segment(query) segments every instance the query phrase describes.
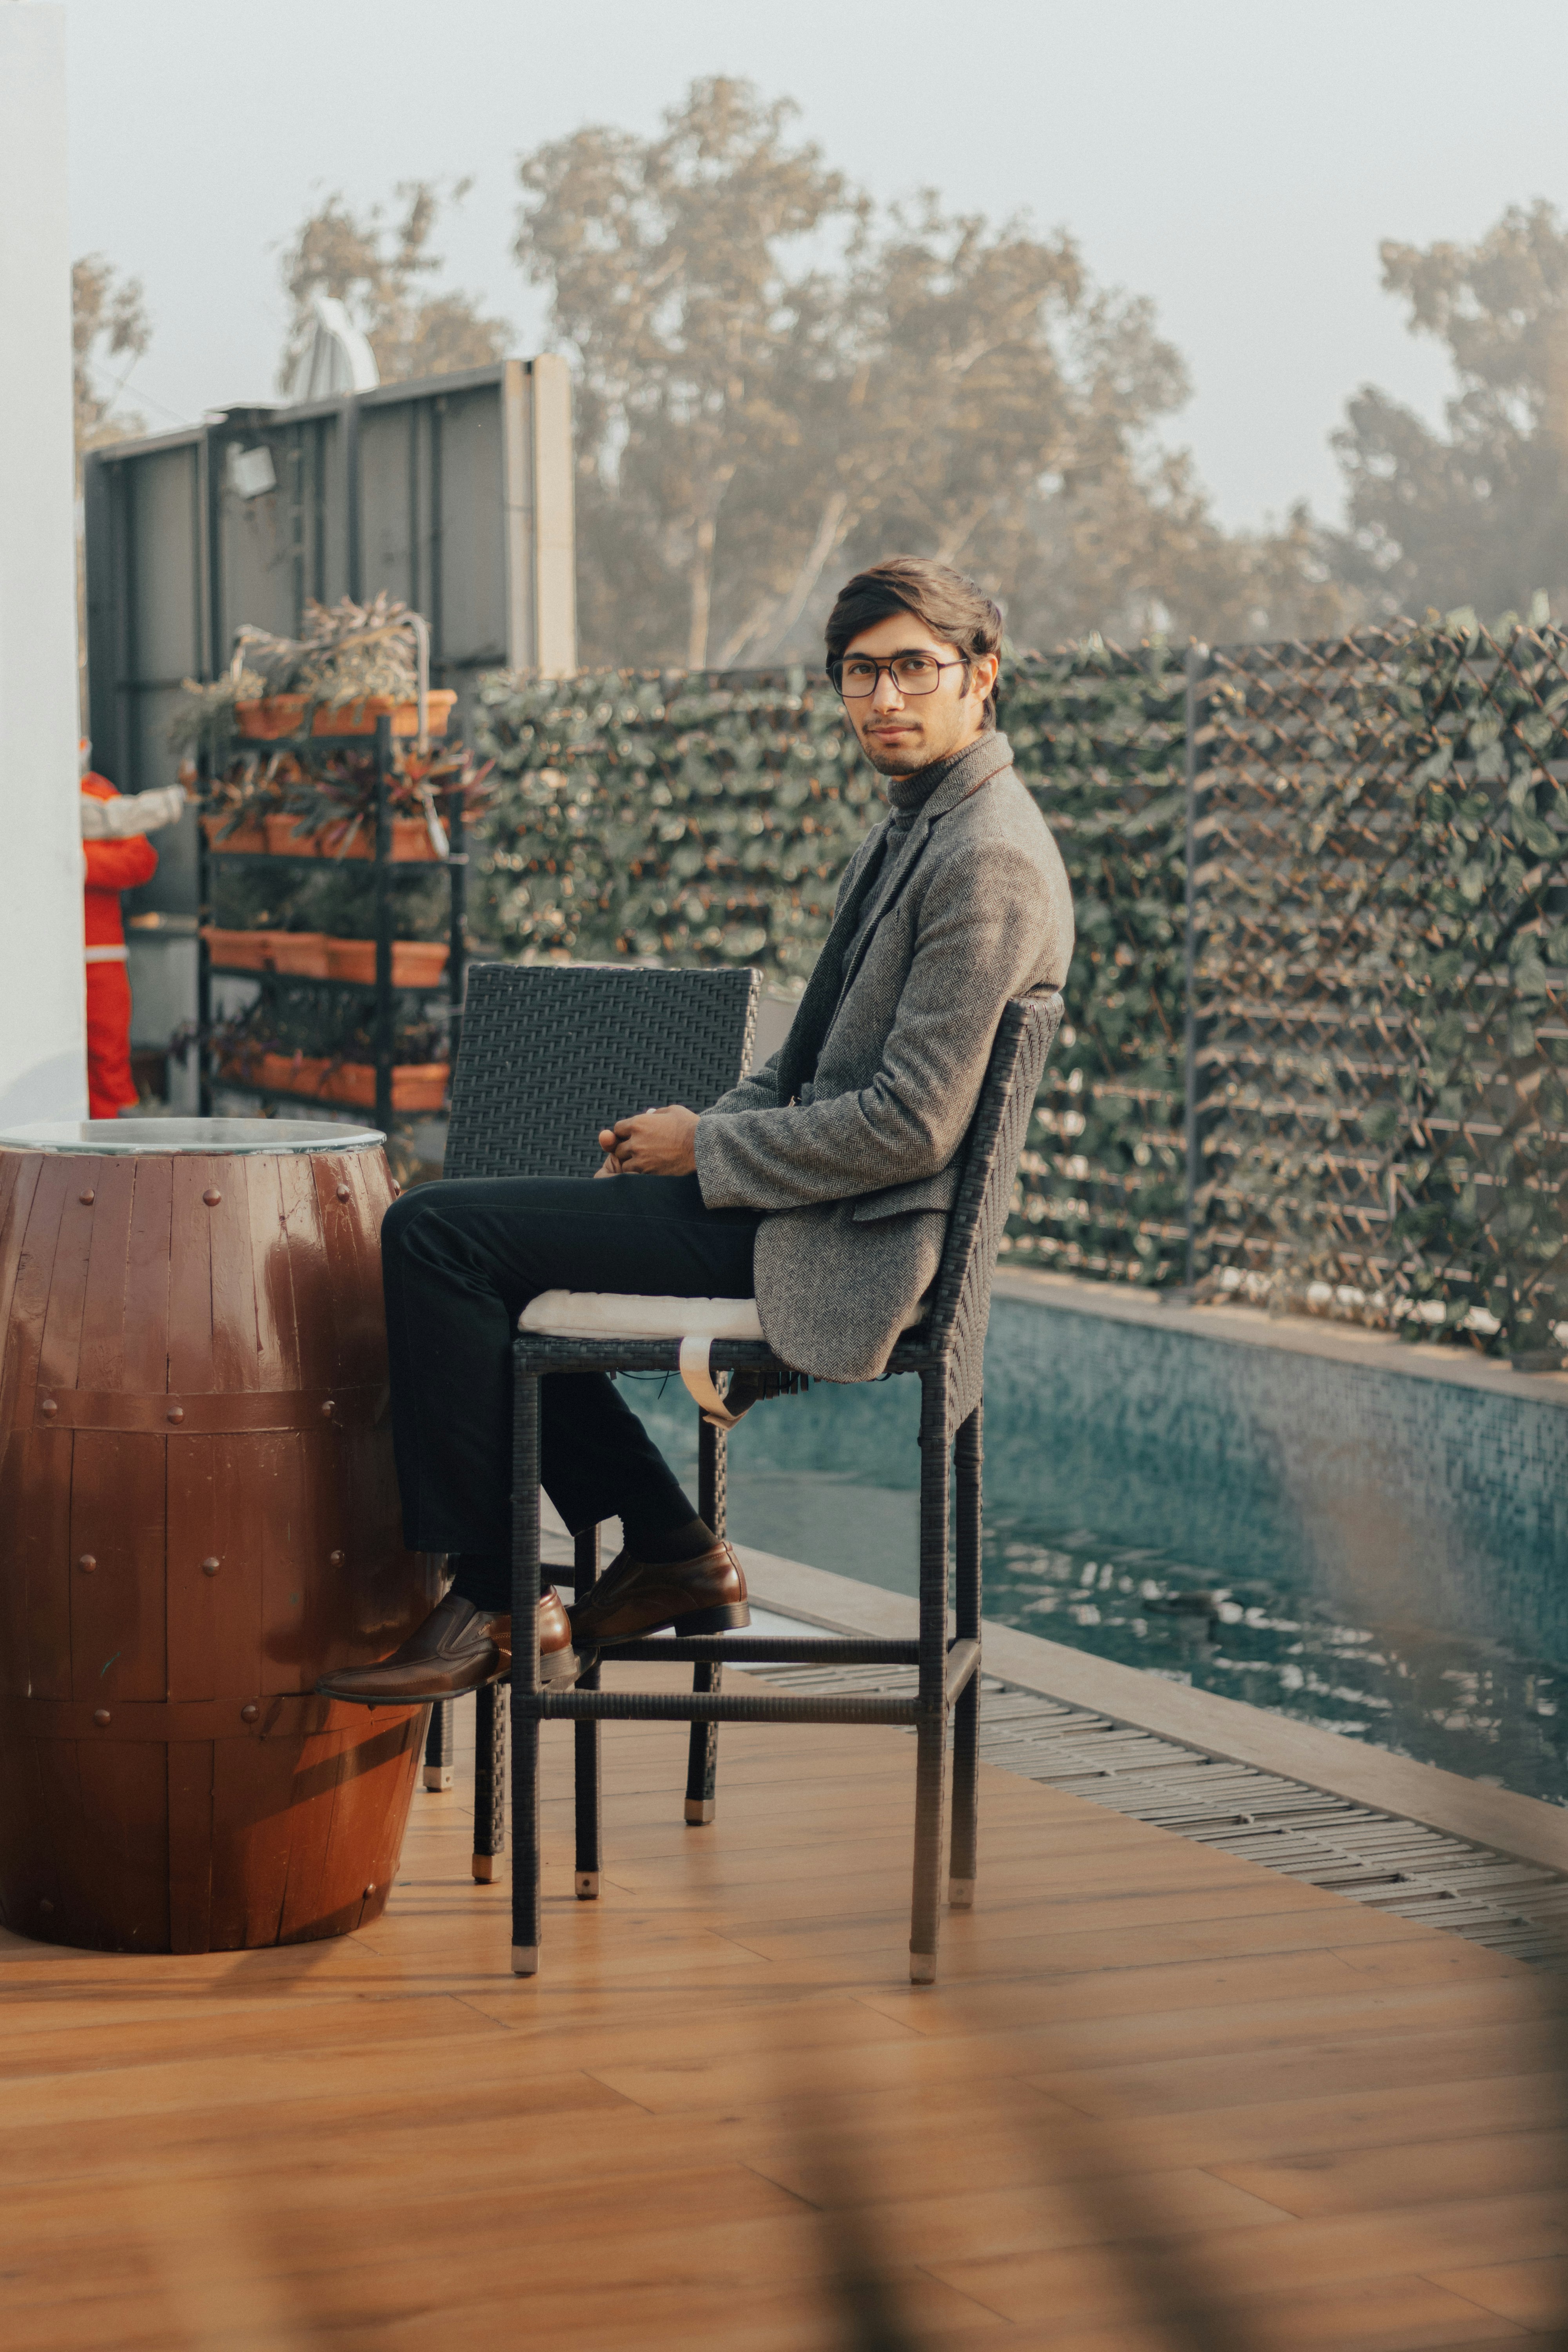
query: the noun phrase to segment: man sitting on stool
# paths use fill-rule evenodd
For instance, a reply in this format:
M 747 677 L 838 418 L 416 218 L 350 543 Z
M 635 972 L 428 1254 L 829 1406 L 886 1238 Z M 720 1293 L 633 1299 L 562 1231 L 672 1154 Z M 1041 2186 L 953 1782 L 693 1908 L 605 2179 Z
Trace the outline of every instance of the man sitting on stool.
M 887 778 L 889 807 L 846 869 L 830 932 L 781 1051 L 703 1113 L 678 1105 L 621 1118 L 600 1135 L 605 1181 L 537 1178 L 442 1182 L 402 1196 L 382 1227 L 395 1446 L 408 1548 L 451 1557 L 453 1585 L 430 1619 L 386 1662 L 326 1677 L 325 1694 L 375 1703 L 442 1699 L 498 1677 L 510 1664 L 511 1334 L 527 1302 L 547 1289 L 755 1298 L 765 1339 L 782 1361 L 819 1379 L 876 1379 L 934 1277 L 961 1171 L 957 1163 L 1006 1000 L 1065 982 L 1075 936 L 1067 876 L 1053 840 L 994 726 L 1002 615 L 973 583 L 927 559 L 895 557 L 855 577 L 842 590 L 826 626 L 827 671 L 867 758 Z M 619 1517 L 626 1548 L 568 1615 L 552 1587 L 540 1601 L 541 1678 L 555 1687 L 576 1678 L 579 1651 L 670 1626 L 687 1635 L 747 1624 L 746 1580 L 732 1549 L 707 1527 L 607 1375 L 553 1374 L 541 1382 L 541 1483 L 571 1531 Z

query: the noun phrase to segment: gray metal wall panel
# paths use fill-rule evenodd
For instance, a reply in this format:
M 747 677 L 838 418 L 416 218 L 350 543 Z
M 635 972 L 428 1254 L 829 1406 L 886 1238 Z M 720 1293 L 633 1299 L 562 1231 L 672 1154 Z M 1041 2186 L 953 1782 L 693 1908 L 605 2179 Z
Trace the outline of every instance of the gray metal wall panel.
M 413 604 L 413 550 L 418 526 L 410 493 L 415 463 L 416 404 L 405 401 L 393 406 L 362 411 L 359 421 L 360 510 L 363 593 L 368 596 L 384 588 Z
M 535 408 L 531 364 L 515 361 L 294 410 L 237 410 L 200 429 L 120 446 L 89 458 L 86 492 L 89 718 L 98 763 L 127 792 L 171 782 L 174 764 L 164 734 L 183 676 L 210 677 L 226 667 L 238 623 L 296 634 L 309 598 L 369 597 L 384 587 L 413 603 L 432 623 L 433 678 L 468 698 L 483 669 L 536 661 Z M 197 838 L 191 816 L 157 837 L 160 873 L 132 902 L 132 911 L 195 912 Z M 227 482 L 229 444 L 271 449 L 278 488 L 257 499 L 241 499 Z M 552 637 L 569 641 L 570 615 Z
M 438 396 L 432 404 L 439 456 L 440 509 L 434 534 L 438 558 L 439 657 L 445 683 L 459 688 L 466 682 L 458 674 L 498 667 L 507 660 L 507 600 L 503 455 L 500 403 L 496 390 Z

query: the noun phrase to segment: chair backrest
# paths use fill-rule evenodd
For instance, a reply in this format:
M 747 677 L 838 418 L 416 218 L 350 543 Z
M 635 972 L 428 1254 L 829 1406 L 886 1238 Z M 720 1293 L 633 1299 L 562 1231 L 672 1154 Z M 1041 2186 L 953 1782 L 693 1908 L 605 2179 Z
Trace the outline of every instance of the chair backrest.
M 949 1223 L 930 1311 L 912 1345 L 941 1349 L 950 1360 L 948 1422 L 950 1435 L 980 1401 L 993 1276 L 1008 1215 L 1016 1177 L 1044 1066 L 1063 1017 L 1063 999 L 1052 991 L 1011 1000 L 1005 1006 L 966 1143 L 963 1172 Z
M 734 1085 L 750 1066 L 761 975 L 749 968 L 655 970 L 626 966 L 531 966 L 477 962 L 469 970 L 444 1169 L 445 1177 L 592 1176 L 602 1160 L 595 1140 L 601 1127 L 650 1106 L 680 1101 L 700 1111 Z

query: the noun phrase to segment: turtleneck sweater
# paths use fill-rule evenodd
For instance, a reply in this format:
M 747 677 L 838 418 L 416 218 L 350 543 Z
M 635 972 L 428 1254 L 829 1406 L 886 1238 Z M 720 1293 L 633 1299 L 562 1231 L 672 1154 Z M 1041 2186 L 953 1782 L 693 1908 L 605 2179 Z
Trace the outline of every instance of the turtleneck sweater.
M 979 772 L 993 765 L 997 750 L 1010 759 L 1009 747 L 992 727 L 960 750 L 911 773 L 887 778 L 886 784 L 891 821 L 879 856 L 868 861 L 866 873 L 857 880 L 860 919 L 845 945 L 840 971 L 849 971 L 869 917 L 870 905 L 881 877 L 901 861 L 916 815 L 939 789 L 968 765 Z
M 942 786 L 959 782 L 958 797 L 1011 766 L 1008 741 L 994 729 L 989 729 L 959 751 L 912 773 L 887 780 L 891 818 L 875 852 L 868 856 L 835 916 L 833 926 L 780 1055 L 777 1079 L 779 1102 L 809 1101 L 817 1056 L 836 1013 L 846 979 L 872 918 L 874 905 L 886 903 L 881 887 L 906 856 L 920 855 L 913 830 L 920 811 Z

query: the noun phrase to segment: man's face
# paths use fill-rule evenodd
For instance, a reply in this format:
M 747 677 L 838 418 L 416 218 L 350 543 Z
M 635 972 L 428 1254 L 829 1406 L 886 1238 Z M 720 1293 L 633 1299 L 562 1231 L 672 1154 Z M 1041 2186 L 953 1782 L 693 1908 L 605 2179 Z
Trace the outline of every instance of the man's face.
M 855 635 L 845 651 L 846 686 L 851 686 L 856 657 L 886 663 L 901 655 L 919 655 L 942 665 L 933 691 L 913 694 L 901 689 L 886 668 L 877 674 L 874 691 L 865 694 L 846 693 L 843 706 L 871 764 L 886 775 L 910 774 L 963 748 L 984 730 L 984 706 L 1000 667 L 995 655 L 971 659 L 966 669 L 959 648 L 939 638 L 911 614 L 898 612 Z

